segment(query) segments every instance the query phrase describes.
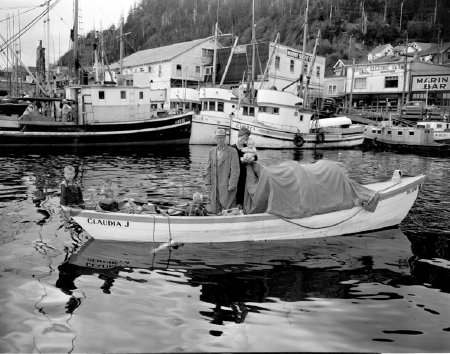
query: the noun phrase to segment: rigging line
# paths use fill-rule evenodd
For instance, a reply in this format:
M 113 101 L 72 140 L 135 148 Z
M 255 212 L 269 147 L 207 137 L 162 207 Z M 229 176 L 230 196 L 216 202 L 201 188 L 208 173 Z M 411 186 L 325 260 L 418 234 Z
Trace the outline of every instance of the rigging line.
M 349 217 L 338 222 L 334 224 L 329 225 L 320 227 L 315 227 L 303 225 L 299 223 L 292 221 L 284 217 L 279 216 L 281 219 L 289 223 L 308 229 L 317 230 L 332 227 L 336 226 L 351 219 L 357 215 L 357 214 L 363 210 L 363 207 L 360 207 L 354 214 Z
M 25 14 L 34 10 L 45 5 L 44 3 L 43 5 L 39 5 L 32 8 L 28 10 L 23 12 L 17 13 L 17 15 L 12 14 L 14 15 L 4 18 L 6 19 L 0 20 L 0 23 L 4 22 L 14 17 L 19 17 L 21 15 Z
M 47 9 L 45 9 L 45 10 L 23 28 L 16 34 L 7 41 L 4 44 L 4 45 L 0 47 L 0 51 L 4 50 L 4 48 L 14 42 L 24 34 L 39 21 L 48 13 Z M 49 10 L 51 9 L 62 0 L 56 0 L 56 2 L 52 4 Z

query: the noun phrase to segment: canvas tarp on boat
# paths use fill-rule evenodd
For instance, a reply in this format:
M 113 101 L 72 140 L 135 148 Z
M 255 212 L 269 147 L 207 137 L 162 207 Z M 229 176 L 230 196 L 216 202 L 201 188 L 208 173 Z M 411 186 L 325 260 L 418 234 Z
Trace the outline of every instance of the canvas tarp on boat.
M 327 160 L 321 160 L 311 164 L 303 164 L 293 161 L 288 161 L 272 166 L 265 166 L 257 162 L 247 165 L 247 173 L 246 190 L 244 204 L 244 211 L 249 214 L 266 212 L 288 218 L 298 218 L 361 206 L 371 211 L 375 210 L 379 197 L 378 193 L 359 184 L 347 176 L 343 170 L 334 162 Z

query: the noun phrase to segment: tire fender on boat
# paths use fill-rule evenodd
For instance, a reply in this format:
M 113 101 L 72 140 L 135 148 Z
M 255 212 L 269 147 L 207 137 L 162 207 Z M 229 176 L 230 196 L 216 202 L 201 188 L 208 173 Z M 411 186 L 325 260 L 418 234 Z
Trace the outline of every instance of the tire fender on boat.
M 304 144 L 304 139 L 301 135 L 300 133 L 296 133 L 294 137 L 294 140 L 293 141 L 296 147 L 302 147 Z
M 316 142 L 318 143 L 322 143 L 324 142 L 325 138 L 324 132 L 319 132 L 316 136 Z

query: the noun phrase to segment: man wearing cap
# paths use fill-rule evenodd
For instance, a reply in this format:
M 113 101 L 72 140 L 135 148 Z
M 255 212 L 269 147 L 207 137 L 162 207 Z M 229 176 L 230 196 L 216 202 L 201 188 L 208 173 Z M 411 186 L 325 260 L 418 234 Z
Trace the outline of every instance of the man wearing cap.
M 244 154 L 242 150 L 245 147 L 250 135 L 251 135 L 251 131 L 245 127 L 241 127 L 238 133 L 238 140 L 236 144 L 231 146 L 236 149 L 238 155 L 240 167 L 240 172 L 237 189 L 236 199 L 236 203 L 238 207 L 242 207 L 244 203 L 245 187 L 247 174 L 246 163 L 243 162 L 241 158 L 242 158 Z M 257 160 L 257 156 L 255 155 L 255 161 Z
M 224 209 L 229 209 L 236 206 L 236 199 L 237 185 L 240 171 L 239 162 L 239 158 L 236 149 L 225 144 L 226 136 L 226 131 L 223 129 L 218 129 L 215 134 L 217 141 L 217 146 L 209 150 L 208 155 L 208 162 L 205 177 L 205 183 L 210 192 L 210 197 L 211 201 L 209 206 L 210 212 L 216 214 L 220 212 Z
M 67 100 L 63 98 L 62 103 L 63 103 L 62 110 L 62 119 L 64 123 L 71 120 L 71 113 L 72 109 Z

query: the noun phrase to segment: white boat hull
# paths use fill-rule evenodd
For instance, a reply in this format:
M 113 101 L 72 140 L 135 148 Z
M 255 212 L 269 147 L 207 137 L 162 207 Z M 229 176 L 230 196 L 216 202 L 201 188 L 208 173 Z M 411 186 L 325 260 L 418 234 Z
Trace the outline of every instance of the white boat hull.
M 364 128 L 359 127 L 352 132 L 351 129 L 327 128 L 323 128 L 323 141 L 319 141 L 317 137 L 317 133 L 301 133 L 304 142 L 302 146 L 295 145 L 294 138 L 298 132 L 292 128 L 284 127 L 274 127 L 260 123 L 256 121 L 247 121 L 235 119 L 231 124 L 232 128 L 231 143 L 236 143 L 239 129 L 244 126 L 252 132 L 251 136 L 258 148 L 272 148 L 276 149 L 291 148 L 316 149 L 337 148 L 350 148 L 361 145 L 364 140 Z
M 195 115 L 192 120 L 191 133 L 189 144 L 196 145 L 216 145 L 217 143 L 216 139 L 214 135 L 218 128 L 223 128 L 228 131 L 230 127 L 230 119 L 223 117 L 218 117 L 202 114 L 200 115 Z
M 334 236 L 369 231 L 396 226 L 405 218 L 417 197 L 419 189 L 425 176 L 403 177 L 401 179 L 366 185 L 367 187 L 381 192 L 380 200 L 374 212 L 370 212 L 360 207 L 302 218 L 288 219 L 265 213 L 248 215 L 228 216 L 195 217 L 181 216 L 167 216 L 156 214 L 131 214 L 99 212 L 86 210 L 71 210 L 71 216 L 81 227 L 95 239 L 136 242 L 179 243 L 205 243 L 304 239 Z

